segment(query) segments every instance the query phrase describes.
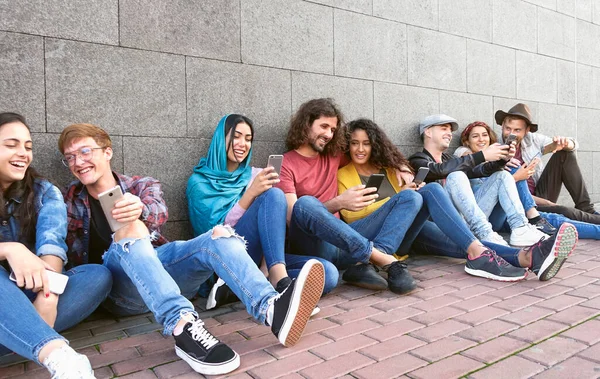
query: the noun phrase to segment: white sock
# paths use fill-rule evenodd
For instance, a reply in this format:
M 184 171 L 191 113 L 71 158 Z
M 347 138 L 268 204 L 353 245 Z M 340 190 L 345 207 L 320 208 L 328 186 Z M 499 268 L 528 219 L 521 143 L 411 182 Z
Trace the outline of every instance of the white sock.
M 266 318 L 265 322 L 267 326 L 271 326 L 273 321 L 274 309 L 274 302 L 271 302 L 268 307 L 266 314 Z

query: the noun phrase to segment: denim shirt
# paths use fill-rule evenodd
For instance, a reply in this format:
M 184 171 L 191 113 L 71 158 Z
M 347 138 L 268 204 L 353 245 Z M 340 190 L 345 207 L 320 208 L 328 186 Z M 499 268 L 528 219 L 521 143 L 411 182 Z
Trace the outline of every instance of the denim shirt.
M 33 252 L 38 256 L 51 255 L 59 257 L 65 264 L 67 260 L 67 246 L 65 241 L 67 230 L 67 220 L 66 209 L 61 191 L 48 181 L 43 179 L 36 179 L 34 183 L 34 206 L 35 214 L 37 218 L 35 243 L 32 241 L 22 241 L 19 236 L 21 230 L 18 220 L 12 216 L 16 209 L 22 202 L 22 198 L 11 198 L 8 203 L 7 212 L 10 216 L 8 220 L 4 220 L 0 226 L 0 234 L 1 242 L 20 242 Z

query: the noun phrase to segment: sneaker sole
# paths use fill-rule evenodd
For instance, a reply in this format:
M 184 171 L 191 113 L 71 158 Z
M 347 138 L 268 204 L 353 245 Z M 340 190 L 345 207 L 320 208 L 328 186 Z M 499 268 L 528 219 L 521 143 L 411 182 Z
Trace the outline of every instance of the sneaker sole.
M 228 373 L 233 371 L 240 366 L 240 357 L 236 352 L 234 357 L 230 360 L 226 362 L 222 363 L 208 363 L 200 361 L 192 357 L 187 354 L 181 349 L 179 347 L 175 346 L 176 355 L 189 364 L 192 369 L 197 372 L 204 375 L 220 375 Z
M 473 276 L 485 278 L 490 279 L 497 281 L 508 282 L 514 282 L 524 280 L 527 276 L 528 272 L 525 270 L 523 276 L 515 277 L 503 277 L 494 275 L 486 271 L 480 270 L 471 269 L 465 266 L 465 272 Z
M 576 228 L 571 224 L 567 223 L 563 223 L 557 232 L 554 244 L 550 253 L 541 266 L 538 272 L 538 279 L 541 281 L 546 281 L 554 277 L 558 272 L 566 260 L 572 253 L 578 241 L 578 234 Z
M 225 282 L 220 278 L 219 277 L 217 281 L 213 287 L 212 287 L 207 299 L 206 306 L 206 310 L 209 310 L 215 308 L 217 304 L 216 303 L 216 295 L 217 291 L 221 286 L 225 285 Z
M 324 286 L 325 273 L 323 265 L 319 262 L 315 260 L 310 260 L 305 264 L 297 278 L 296 282 L 290 303 L 289 309 L 278 336 L 280 343 L 287 347 L 295 345 L 299 340 L 313 311 L 321 297 Z

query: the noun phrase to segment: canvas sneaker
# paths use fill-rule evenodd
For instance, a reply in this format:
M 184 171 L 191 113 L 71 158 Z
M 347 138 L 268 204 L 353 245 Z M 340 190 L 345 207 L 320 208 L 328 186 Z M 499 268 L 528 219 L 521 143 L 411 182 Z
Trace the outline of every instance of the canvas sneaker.
M 469 274 L 475 276 L 501 281 L 518 281 L 526 278 L 527 274 L 527 270 L 523 268 L 517 267 L 511 265 L 493 251 L 488 249 L 482 253 L 479 257 L 472 259 L 468 257 L 465 267 L 465 271 Z
M 497 233 L 492 231 L 491 233 L 479 239 L 483 242 L 489 242 L 494 243 L 499 245 L 508 246 L 508 244 L 504 238 Z
M 277 284 L 276 283 L 275 290 L 279 293 L 283 293 L 292 282 L 292 279 L 288 277 L 283 277 L 285 278 L 280 279 Z M 319 313 L 321 309 L 317 306 L 316 306 L 311 313 L 311 317 L 314 316 Z
M 233 292 L 220 277 L 218 279 L 211 289 L 207 299 L 206 306 L 206 310 L 208 310 L 239 301 L 238 297 Z
M 179 357 L 190 365 L 194 371 L 204 375 L 219 375 L 228 373 L 236 369 L 240 366 L 240 356 L 228 346 L 221 342 L 204 328 L 204 322 L 188 314 L 181 317 L 189 317 L 190 321 L 186 323 L 181 334 L 174 337 L 176 343 L 175 348 L 176 353 Z
M 310 259 L 303 266 L 297 278 L 293 279 L 290 285 L 278 296 L 274 298 L 270 310 L 267 311 L 267 324 L 269 324 L 273 333 L 284 346 L 289 347 L 295 345 L 300 338 L 312 313 L 321 297 L 324 286 L 325 273 L 323 265 L 318 261 L 314 259 Z M 268 315 L 272 311 L 271 317 Z
M 552 225 L 545 219 L 545 218 L 541 217 L 540 218 L 537 222 L 533 224 L 537 229 L 544 233 L 548 235 L 553 235 L 556 231 L 557 229 Z
M 567 223 L 563 223 L 555 234 L 550 238 L 539 242 L 529 248 L 532 262 L 530 267 L 531 271 L 535 273 L 540 281 L 545 281 L 550 279 L 555 276 L 568 257 L 574 249 L 578 240 L 578 234 L 576 228 L 571 224 Z
M 387 281 L 388 287 L 391 291 L 398 294 L 402 294 L 410 292 L 416 288 L 416 282 L 412 276 L 409 272 L 407 268 L 407 264 L 399 261 L 397 261 L 383 267 L 383 270 L 388 273 L 388 277 Z
M 513 229 L 510 236 L 510 245 L 519 247 L 523 247 L 530 246 L 536 243 L 541 240 L 549 238 L 549 236 L 539 230 L 534 226 L 528 223 L 520 227 Z
M 94 373 L 88 359 L 85 355 L 79 354 L 68 345 L 64 345 L 59 348 L 52 351 L 44 360 L 43 364 L 49 371 L 52 379 L 95 379 Z
M 363 264 L 365 263 L 360 263 L 347 268 L 341 278 L 348 283 L 356 286 L 373 290 L 384 290 L 388 288 L 388 283 L 382 276 L 378 274 L 378 269 L 371 263 Z

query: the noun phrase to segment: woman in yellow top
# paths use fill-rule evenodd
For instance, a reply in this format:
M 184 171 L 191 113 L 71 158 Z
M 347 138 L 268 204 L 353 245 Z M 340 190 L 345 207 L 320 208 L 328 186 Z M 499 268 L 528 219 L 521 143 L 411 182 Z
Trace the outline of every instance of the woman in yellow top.
M 338 192 L 342 193 L 351 187 L 366 183 L 370 175 L 384 172 L 385 178 L 378 192 L 380 200 L 358 211 L 341 210 L 342 218 L 350 224 L 375 212 L 392 197 L 402 191 L 417 191 L 423 198 L 422 206 L 405 235 L 398 253 L 402 255 L 408 253 L 411 247 L 417 252 L 437 255 L 441 255 L 467 259 L 465 271 L 472 275 L 503 281 L 513 281 L 525 278 L 527 265 L 516 267 L 509 264 L 501 257 L 504 256 L 530 258 L 531 253 L 526 251 L 486 242 L 485 245 L 474 236 L 453 205 L 446 191 L 437 183 L 430 183 L 424 186 L 413 183 L 413 172 L 408 162 L 397 148 L 373 121 L 366 119 L 357 119 L 347 125 L 348 154 L 352 162 L 338 170 Z M 408 226 L 403 225 L 400 229 L 404 229 Z

